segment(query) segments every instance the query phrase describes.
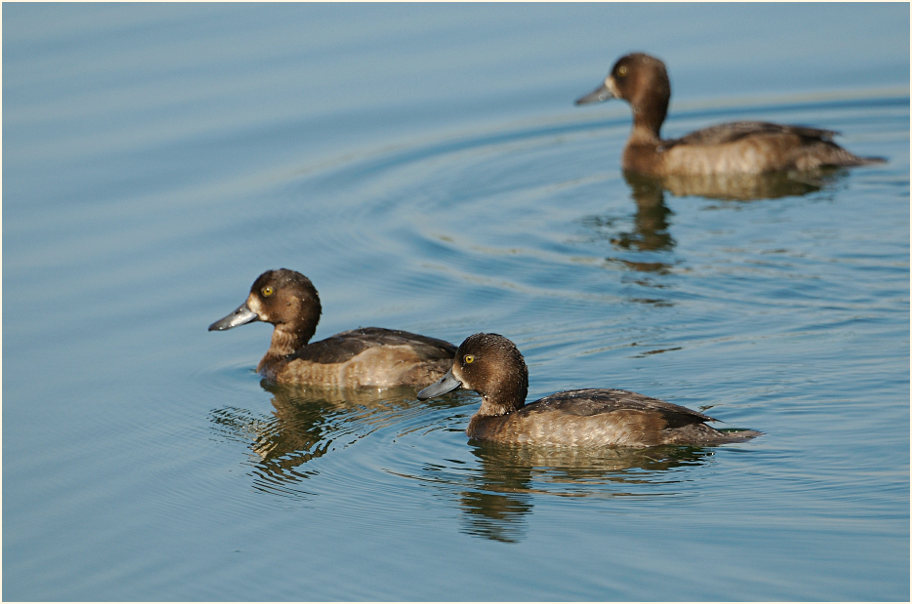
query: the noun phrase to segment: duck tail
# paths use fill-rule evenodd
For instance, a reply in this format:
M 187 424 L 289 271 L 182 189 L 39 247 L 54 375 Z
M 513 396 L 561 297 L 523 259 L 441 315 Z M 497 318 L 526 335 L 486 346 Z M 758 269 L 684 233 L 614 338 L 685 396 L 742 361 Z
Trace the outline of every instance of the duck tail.
M 723 429 L 718 431 L 722 436 L 720 442 L 725 443 L 745 442 L 761 435 L 764 433 L 759 431 L 746 429 Z

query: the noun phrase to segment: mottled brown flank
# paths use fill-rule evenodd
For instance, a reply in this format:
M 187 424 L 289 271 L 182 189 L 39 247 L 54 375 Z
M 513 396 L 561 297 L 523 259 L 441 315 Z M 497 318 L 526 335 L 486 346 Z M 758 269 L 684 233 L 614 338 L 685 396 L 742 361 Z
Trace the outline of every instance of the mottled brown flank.
M 829 167 L 846 167 L 882 162 L 883 158 L 861 158 L 844 149 L 832 141 L 835 131 L 802 126 L 783 125 L 756 121 L 745 121 L 722 124 L 696 131 L 677 139 L 661 140 L 660 130 L 666 116 L 671 92 L 665 65 L 660 60 L 642 53 L 633 53 L 618 60 L 605 84 L 614 97 L 628 101 L 633 111 L 633 126 L 622 156 L 623 170 L 657 176 L 682 175 L 706 175 L 722 173 L 742 173 L 753 174 L 789 170 L 807 172 Z
M 451 365 L 456 347 L 445 341 L 403 331 L 370 327 L 343 332 L 321 341 L 310 343 L 321 315 L 321 306 L 318 294 L 311 281 L 300 273 L 287 269 L 265 271 L 252 285 L 245 305 L 261 320 L 274 325 L 270 346 L 256 370 L 266 378 L 281 383 L 334 387 L 387 387 L 424 385 L 441 377 Z

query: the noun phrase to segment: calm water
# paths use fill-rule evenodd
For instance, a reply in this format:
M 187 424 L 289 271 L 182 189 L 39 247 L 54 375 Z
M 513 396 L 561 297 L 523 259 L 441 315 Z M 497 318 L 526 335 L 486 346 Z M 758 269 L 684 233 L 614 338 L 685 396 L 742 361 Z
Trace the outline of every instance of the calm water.
M 909 596 L 909 15 L 908 5 L 399 5 L 6 5 L 3 11 L 3 598 L 7 600 L 567 599 L 580 600 L 906 600 Z M 700 409 L 766 435 L 750 443 L 715 448 L 585 453 L 474 446 L 462 432 L 478 401 L 469 393 L 419 404 L 411 391 L 360 397 L 279 389 L 261 383 L 252 370 L 268 344 L 269 328 L 261 324 L 214 335 L 205 326 L 237 306 L 258 273 L 283 265 L 311 276 L 325 304 L 317 338 L 363 324 L 402 328 L 459 342 L 475 330 L 497 331 L 515 340 L 530 363 L 532 396 L 581 385 L 624 387 Z M 596 86 L 618 54 L 645 49 L 667 59 L 675 88 L 667 136 L 728 119 L 763 119 L 836 128 L 851 151 L 890 159 L 774 198 L 746 201 L 666 192 L 625 180 L 617 166 L 631 118 L 622 102 L 578 109 L 571 101 Z

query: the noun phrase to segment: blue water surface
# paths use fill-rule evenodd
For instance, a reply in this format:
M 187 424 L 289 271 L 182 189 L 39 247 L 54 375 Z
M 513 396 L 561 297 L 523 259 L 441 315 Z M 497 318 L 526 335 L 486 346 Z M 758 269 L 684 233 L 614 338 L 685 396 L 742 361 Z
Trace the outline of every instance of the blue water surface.
M 45 4 L 3 4 L 3 599 L 24 600 L 909 600 L 909 6 L 904 4 Z M 458 342 L 476 331 L 497 331 L 516 341 L 530 366 L 530 397 L 584 385 L 626 388 L 706 411 L 726 424 L 765 432 L 755 441 L 722 447 L 592 451 L 513 449 L 468 442 L 463 431 L 479 400 L 470 392 L 419 403 L 412 392 L 323 395 L 262 383 L 253 371 L 269 340 L 268 325 L 209 334 L 205 327 L 237 306 L 260 271 L 285 266 L 309 275 L 325 308 L 316 338 L 365 324 L 404 329 Z M 667 137 L 725 120 L 759 119 L 835 129 L 849 150 L 888 161 L 758 196 L 723 196 L 651 187 L 625 179 L 618 166 L 631 112 L 621 101 L 582 109 L 571 102 L 600 83 L 618 55 L 645 50 L 666 60 L 674 88 Z

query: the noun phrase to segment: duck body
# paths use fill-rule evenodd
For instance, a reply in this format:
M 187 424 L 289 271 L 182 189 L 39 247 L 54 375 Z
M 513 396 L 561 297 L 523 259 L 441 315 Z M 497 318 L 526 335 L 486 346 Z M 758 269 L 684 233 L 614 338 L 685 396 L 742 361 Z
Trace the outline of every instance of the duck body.
M 611 389 L 583 389 L 558 392 L 528 404 L 524 403 L 528 385 L 527 370 L 522 356 L 511 341 L 497 334 L 474 334 L 461 343 L 451 368 L 443 378 L 419 392 L 419 399 L 436 396 L 460 387 L 477 391 L 482 397 L 482 406 L 470 421 L 466 433 L 471 439 L 519 445 L 568 446 L 611 446 L 642 447 L 662 445 L 714 445 L 749 440 L 761 433 L 752 430 L 720 431 L 708 425 L 714 418 L 681 406 L 625 390 Z
M 655 176 L 705 176 L 719 174 L 761 174 L 778 171 L 810 172 L 824 168 L 856 166 L 883 162 L 883 158 L 865 158 L 857 156 L 841 147 L 832 140 L 839 132 L 803 126 L 778 124 L 760 121 L 743 121 L 721 124 L 698 130 L 677 139 L 661 139 L 660 130 L 666 116 L 671 93 L 670 83 L 664 63 L 657 58 L 641 53 L 631 53 L 619 59 L 604 82 L 592 92 L 576 100 L 576 104 L 585 104 L 617 98 L 627 101 L 633 110 L 633 126 L 622 156 L 622 170 Z
M 346 331 L 310 344 L 321 314 L 321 306 L 316 289 L 306 276 L 288 269 L 265 271 L 254 283 L 245 302 L 228 315 L 210 325 L 208 331 L 221 331 L 258 320 L 274 324 L 270 347 L 257 366 L 257 372 L 267 379 L 278 383 L 320 386 L 333 388 L 418 386 L 438 378 L 449 369 L 456 347 L 445 341 L 404 331 L 370 327 Z
M 514 444 L 534 444 L 550 446 L 598 446 L 602 445 L 639 447 L 663 445 L 714 445 L 747 440 L 758 433 L 752 431 L 724 432 L 715 429 L 705 423 L 716 419 L 684 407 L 624 390 L 610 389 L 581 389 L 556 393 L 526 405 L 514 412 L 503 416 L 473 416 L 466 433 L 470 438 Z
M 307 344 L 296 352 L 267 362 L 265 356 L 258 367 L 258 372 L 268 379 L 283 383 L 304 383 L 336 388 L 345 386 L 372 387 L 420 386 L 444 374 L 448 368 L 454 346 L 445 341 L 404 331 L 372 327 L 366 327 L 339 333 L 323 340 Z

